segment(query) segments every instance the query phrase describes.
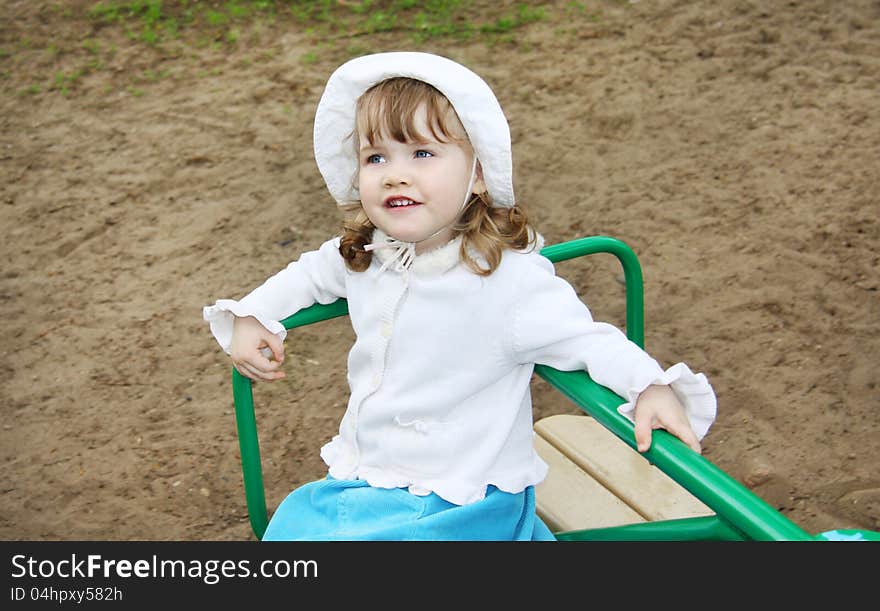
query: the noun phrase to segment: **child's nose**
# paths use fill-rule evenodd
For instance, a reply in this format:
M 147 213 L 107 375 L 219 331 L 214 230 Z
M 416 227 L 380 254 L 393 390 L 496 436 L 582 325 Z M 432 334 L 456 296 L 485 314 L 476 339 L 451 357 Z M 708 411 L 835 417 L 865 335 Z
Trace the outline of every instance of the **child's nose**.
M 389 187 L 404 184 L 410 184 L 411 179 L 406 169 L 396 165 L 388 164 L 386 167 L 386 171 L 383 180 L 383 184 Z

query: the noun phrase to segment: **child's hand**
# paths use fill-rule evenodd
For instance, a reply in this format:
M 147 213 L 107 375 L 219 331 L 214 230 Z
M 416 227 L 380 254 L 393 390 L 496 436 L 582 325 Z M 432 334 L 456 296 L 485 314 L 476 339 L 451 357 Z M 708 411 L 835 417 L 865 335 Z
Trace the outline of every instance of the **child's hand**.
M 279 369 L 284 359 L 284 348 L 283 343 L 277 336 L 270 332 L 254 317 L 235 317 L 232 340 L 230 348 L 230 355 L 237 371 L 249 379 L 257 381 L 274 381 L 285 377 L 284 373 Z M 261 352 L 267 348 L 271 353 L 274 360 L 271 360 Z
M 701 453 L 701 447 L 698 438 L 692 429 L 686 416 L 684 408 L 671 388 L 665 385 L 652 385 L 642 392 L 637 400 L 634 414 L 635 436 L 639 452 L 645 452 L 650 448 L 652 429 L 663 428 L 680 439 L 697 453 Z

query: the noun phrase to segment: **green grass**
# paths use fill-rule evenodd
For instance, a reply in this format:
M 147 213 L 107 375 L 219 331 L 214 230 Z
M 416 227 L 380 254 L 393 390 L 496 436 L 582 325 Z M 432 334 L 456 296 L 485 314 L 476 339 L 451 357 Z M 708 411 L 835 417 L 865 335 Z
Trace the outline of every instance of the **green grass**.
M 76 94 L 83 74 L 93 74 L 113 65 L 118 50 L 114 42 L 121 35 L 160 54 L 163 61 L 188 57 L 188 49 L 240 50 L 249 58 L 235 61 L 240 70 L 250 64 L 277 59 L 278 47 L 267 48 L 266 32 L 296 32 L 311 42 L 298 59 L 307 65 L 326 59 L 340 60 L 380 49 L 392 37 L 396 48 L 424 48 L 434 41 L 443 44 L 475 40 L 487 45 L 505 44 L 525 51 L 531 47 L 523 38 L 528 25 L 551 19 L 564 22 L 568 33 L 577 32 L 578 24 L 595 19 L 595 6 L 581 2 L 480 4 L 478 10 L 472 0 L 281 0 L 95 0 L 90 8 L 61 9 L 62 2 L 53 4 L 57 16 L 83 22 L 86 35 L 67 46 L 55 42 L 37 50 L 26 36 L 13 48 L 0 49 L 0 59 L 7 60 L 4 69 L 15 75 L 15 53 L 39 50 L 45 64 L 51 66 L 41 80 L 35 75 L 17 75 L 42 85 L 18 84 L 20 94 L 32 95 L 53 92 L 66 96 Z M 113 86 L 136 96 L 146 93 L 138 87 L 164 78 L 168 73 L 119 74 L 124 81 Z
M 96 40 L 92 39 L 85 39 L 81 44 L 82 48 L 86 50 L 93 55 L 98 55 L 101 50 L 100 42 Z
M 42 89 L 41 85 L 37 83 L 34 83 L 23 89 L 18 93 L 21 95 L 35 95 L 41 93 Z
M 88 12 L 88 17 L 99 22 L 125 28 L 130 37 L 151 45 L 178 38 L 189 30 L 198 28 L 211 30 L 214 38 L 234 45 L 241 39 L 240 26 L 257 17 L 271 21 L 288 19 L 320 35 L 352 33 L 357 36 L 392 31 L 404 32 L 411 42 L 421 43 L 436 38 L 467 39 L 478 33 L 485 35 L 504 34 L 522 26 L 545 18 L 546 7 L 520 3 L 513 13 L 500 16 L 488 23 L 474 23 L 469 18 L 472 2 L 468 0 L 430 0 L 423 2 L 412 0 L 364 0 L 341 3 L 336 0 L 232 0 L 209 2 L 190 0 L 167 2 L 160 0 L 100 0 Z

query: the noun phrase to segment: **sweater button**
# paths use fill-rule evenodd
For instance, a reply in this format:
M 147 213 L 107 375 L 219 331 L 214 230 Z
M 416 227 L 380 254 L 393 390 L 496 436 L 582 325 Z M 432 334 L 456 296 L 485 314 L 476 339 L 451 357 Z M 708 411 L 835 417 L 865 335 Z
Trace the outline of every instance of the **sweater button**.
M 381 375 L 379 374 L 374 374 L 372 380 L 373 386 L 378 386 L 381 380 Z
M 390 324 L 386 322 L 382 324 L 381 329 L 381 336 L 386 339 L 390 337 L 391 335 L 392 328 Z

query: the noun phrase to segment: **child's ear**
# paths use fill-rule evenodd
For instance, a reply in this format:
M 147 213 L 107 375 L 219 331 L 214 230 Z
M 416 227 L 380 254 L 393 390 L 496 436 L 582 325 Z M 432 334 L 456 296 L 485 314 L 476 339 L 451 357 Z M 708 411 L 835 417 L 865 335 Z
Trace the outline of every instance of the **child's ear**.
M 476 168 L 476 174 L 474 182 L 472 189 L 472 193 L 478 195 L 482 193 L 486 192 L 486 186 L 483 177 L 482 169 L 481 165 L 478 160 Z

